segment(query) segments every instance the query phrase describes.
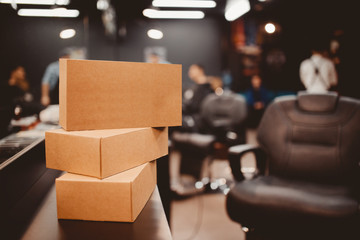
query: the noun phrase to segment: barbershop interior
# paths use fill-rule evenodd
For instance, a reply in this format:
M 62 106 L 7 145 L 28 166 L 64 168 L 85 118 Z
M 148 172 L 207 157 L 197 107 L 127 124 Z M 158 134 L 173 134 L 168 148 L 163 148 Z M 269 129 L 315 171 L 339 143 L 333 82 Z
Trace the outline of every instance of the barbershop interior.
M 347 240 L 360 239 L 360 114 L 359 29 L 360 17 L 354 1 L 316 0 L 132 0 L 0 0 L 0 239 L 44 240 L 93 239 L 118 239 L 231 240 L 326 239 Z

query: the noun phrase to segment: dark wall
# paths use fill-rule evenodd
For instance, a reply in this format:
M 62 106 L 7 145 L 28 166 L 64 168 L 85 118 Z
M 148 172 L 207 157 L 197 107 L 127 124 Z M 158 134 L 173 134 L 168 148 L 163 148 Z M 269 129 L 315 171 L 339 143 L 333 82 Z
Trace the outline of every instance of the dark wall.
M 83 16 L 74 19 L 60 18 L 49 18 L 19 17 L 10 5 L 0 4 L 0 76 L 1 82 L 7 81 L 11 68 L 17 65 L 24 65 L 31 87 L 36 99 L 40 98 L 41 80 L 47 65 L 57 59 L 61 50 L 66 47 L 87 47 L 88 59 L 101 60 L 111 60 L 144 62 L 144 47 L 158 46 L 165 47 L 167 51 L 167 60 L 172 63 L 183 64 L 183 83 L 184 89 L 192 84 L 187 75 L 188 68 L 193 63 L 202 63 L 210 75 L 220 75 L 221 66 L 220 31 L 218 23 L 216 19 L 192 20 L 186 20 L 150 21 L 145 19 L 139 20 L 130 20 L 125 24 L 127 32 L 125 37 L 115 39 L 105 36 L 100 12 L 89 16 L 89 24 L 84 24 Z M 164 38 L 160 40 L 149 39 L 146 31 L 154 27 L 163 30 Z M 75 28 L 77 35 L 71 39 L 59 39 L 59 32 L 68 27 Z M 85 30 L 86 25 L 89 31 Z
M 83 46 L 84 42 L 83 27 L 82 19 L 50 18 L 44 18 L 22 17 L 17 16 L 16 11 L 11 8 L 10 5 L 0 4 L 0 80 L 2 83 L 8 80 L 11 69 L 17 65 L 21 65 L 25 68 L 27 76 L 36 99 L 39 99 L 41 83 L 41 79 L 44 73 L 46 66 L 57 59 L 61 48 L 72 46 Z M 69 27 L 76 29 L 77 35 L 71 39 L 60 39 L 59 36 L 60 31 Z
M 39 18 L 19 17 L 9 5 L 0 4 L 0 82 L 6 81 L 11 67 L 21 63 L 25 68 L 36 98 L 39 99 L 41 79 L 47 65 L 58 58 L 58 53 L 62 48 L 70 46 L 88 47 L 88 59 L 129 61 L 144 62 L 144 47 L 159 46 L 165 47 L 167 51 L 167 60 L 172 63 L 183 64 L 183 87 L 187 88 L 192 83 L 186 74 L 191 63 L 202 63 L 209 75 L 221 75 L 223 70 L 230 68 L 233 74 L 233 81 L 240 86 L 246 87 L 246 79 L 236 77 L 236 73 L 241 70 L 240 57 L 231 46 L 230 39 L 230 23 L 226 22 L 220 14 L 200 20 L 150 20 L 139 16 L 129 19 L 119 19 L 118 23 L 123 21 L 127 31 L 125 37 L 111 38 L 105 36 L 100 12 L 96 8 L 93 0 L 86 5 L 72 6 L 76 8 L 83 6 L 90 6 L 81 11 L 82 15 L 78 18 L 73 19 L 59 18 Z M 260 13 L 255 12 L 253 16 L 260 22 L 273 19 L 282 25 L 282 33 L 279 41 L 271 42 L 264 46 L 264 53 L 277 46 L 285 52 L 287 60 L 281 75 L 270 77 L 269 73 L 266 81 L 271 88 L 285 90 L 298 90 L 303 88 L 300 82 L 298 71 L 299 65 L 304 58 L 308 57 L 310 52 L 307 43 L 316 37 L 318 32 L 330 32 L 336 29 L 341 29 L 345 32 L 342 41 L 342 64 L 339 74 L 339 91 L 344 95 L 360 97 L 359 91 L 353 87 L 358 80 L 357 63 L 359 44 L 357 30 L 358 15 L 349 13 L 350 18 L 340 18 L 338 12 L 344 15 L 349 11 L 348 7 L 327 6 L 327 14 L 323 14 L 320 22 L 318 13 L 324 9 L 317 5 L 301 5 L 302 8 L 282 0 L 282 5 L 275 5 L 266 12 Z M 71 27 L 77 29 L 77 34 L 74 38 L 65 40 L 59 38 L 59 31 L 67 27 Z M 147 37 L 146 33 L 149 28 L 160 28 L 164 34 L 164 38 L 160 40 L 154 40 Z M 89 25 L 84 24 L 83 18 L 89 15 Z M 89 30 L 85 34 L 84 30 L 87 25 Z
M 221 75 L 221 56 L 220 39 L 221 37 L 219 23 L 213 19 L 205 19 L 203 20 L 186 20 L 146 21 L 142 20 L 129 22 L 126 24 L 127 34 L 124 38 L 116 40 L 112 40 L 104 35 L 101 24 L 90 24 L 90 54 L 89 59 L 105 59 L 140 62 L 144 61 L 144 48 L 149 47 L 160 46 L 166 48 L 168 61 L 175 64 L 182 64 L 183 74 L 183 87 L 185 88 L 192 84 L 191 80 L 188 78 L 187 73 L 189 66 L 193 63 L 199 63 L 203 64 L 208 75 Z M 150 39 L 147 35 L 147 31 L 151 28 L 161 29 L 164 34 L 163 38 L 159 40 Z
M 300 81 L 299 74 L 299 69 L 300 63 L 311 55 L 311 45 L 316 41 L 322 40 L 325 46 L 329 48 L 330 39 L 337 39 L 340 45 L 339 50 L 337 54 L 341 62 L 336 66 L 338 75 L 338 86 L 335 88 L 340 94 L 360 98 L 360 91 L 354 87 L 357 83 L 359 78 L 357 59 L 360 53 L 360 40 L 358 32 L 358 24 L 360 20 L 360 16 L 357 11 L 353 6 L 351 1 L 345 1 L 341 2 L 333 0 L 319 0 L 315 1 L 309 0 L 296 1 L 280 0 L 274 0 L 272 4 L 263 10 L 258 12 L 254 11 L 250 15 L 262 23 L 272 21 L 280 25 L 282 31 L 277 35 L 269 36 L 263 47 L 263 52 L 276 48 L 283 50 L 286 56 L 286 62 L 281 73 L 270 80 L 270 85 L 276 89 L 303 90 L 304 88 Z

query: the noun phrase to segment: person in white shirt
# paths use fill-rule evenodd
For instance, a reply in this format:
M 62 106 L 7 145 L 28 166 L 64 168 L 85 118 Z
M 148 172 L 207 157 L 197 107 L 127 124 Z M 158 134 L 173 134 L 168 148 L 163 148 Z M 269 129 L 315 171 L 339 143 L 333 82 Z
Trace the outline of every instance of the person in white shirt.
M 313 92 L 320 93 L 327 92 L 332 86 L 336 86 L 338 82 L 336 70 L 334 65 L 332 61 L 323 56 L 321 47 L 314 46 L 312 52 L 312 56 L 309 58 L 301 62 L 300 67 L 300 78 L 303 84 L 308 92 Z

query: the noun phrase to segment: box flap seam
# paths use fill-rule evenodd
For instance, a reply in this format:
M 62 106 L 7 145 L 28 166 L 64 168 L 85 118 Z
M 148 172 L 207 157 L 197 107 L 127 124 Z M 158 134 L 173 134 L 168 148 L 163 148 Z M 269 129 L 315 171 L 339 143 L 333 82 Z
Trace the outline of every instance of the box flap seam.
M 131 211 L 130 212 L 132 222 L 134 219 L 134 215 L 133 200 L 133 190 L 132 192 L 133 188 L 133 181 L 130 181 L 130 185 L 129 183 L 130 189 L 130 207 Z
M 99 155 L 100 163 L 100 176 L 102 179 L 103 175 L 103 163 L 102 148 L 102 139 L 100 136 L 99 143 L 99 153 L 100 157 Z

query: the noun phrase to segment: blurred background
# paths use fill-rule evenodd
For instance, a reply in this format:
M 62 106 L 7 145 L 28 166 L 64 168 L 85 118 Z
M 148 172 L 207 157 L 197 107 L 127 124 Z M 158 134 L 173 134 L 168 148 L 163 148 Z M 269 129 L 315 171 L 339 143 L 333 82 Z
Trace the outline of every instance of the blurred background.
M 227 21 L 224 17 L 227 0 L 216 0 L 214 8 L 184 8 L 154 7 L 151 0 L 122 1 L 74 0 L 64 2 L 68 5 L 54 5 L 6 4 L 4 0 L 0 3 L 0 28 L 1 34 L 0 43 L 0 81 L 7 81 L 11 67 L 15 65 L 23 65 L 35 99 L 40 99 L 41 79 L 47 65 L 57 59 L 60 51 L 66 47 L 74 48 L 73 57 L 101 60 L 144 61 L 146 49 L 157 48 L 169 62 L 183 65 L 183 85 L 185 89 L 192 84 L 187 74 L 189 66 L 194 63 L 200 63 L 205 67 L 207 74 L 222 77 L 227 87 L 235 91 L 243 90 L 250 86 L 249 76 L 260 67 L 265 74 L 263 80 L 267 87 L 275 91 L 294 91 L 302 89 L 298 71 L 300 62 L 310 55 L 310 44 L 315 38 L 324 37 L 328 39 L 328 49 L 333 48 L 332 57 L 338 57 L 339 93 L 359 97 L 359 93 L 353 86 L 357 79 L 356 64 L 358 44 L 357 38 L 358 18 L 351 1 L 323 1 L 249 0 L 250 10 L 234 21 Z M 142 12 L 146 9 L 201 11 L 205 14 L 199 19 L 159 19 L 146 17 Z M 35 17 L 19 16 L 19 11 L 27 9 L 51 9 L 60 7 L 79 10 L 77 17 Z M 62 38 L 58 34 L 66 29 L 73 29 L 75 36 Z M 161 38 L 147 35 L 150 29 L 161 30 Z M 270 27 L 270 32 L 266 31 L 265 26 Z
M 18 85 L 31 97 L 25 102 L 33 102 L 28 106 L 22 106 L 23 117 L 38 114 L 47 107 L 41 101 L 43 78 L 48 65 L 66 53 L 70 58 L 79 59 L 166 63 L 181 64 L 184 101 L 194 96 L 186 92 L 197 84 L 196 75 L 199 71 L 208 77 L 212 89 L 219 97 L 225 91 L 243 96 L 249 102 L 248 90 L 255 85 L 252 79 L 254 75 L 260 75 L 260 85 L 266 89 L 267 99 L 263 104 L 262 108 L 277 96 L 294 95 L 305 88 L 300 79 L 299 68 L 302 61 L 310 57 L 313 43 L 321 41 L 324 45 L 324 56 L 333 62 L 337 74 L 338 82 L 331 90 L 336 91 L 339 95 L 360 98 L 358 65 L 359 53 L 359 15 L 355 6 L 355 1 L 311 0 L 196 0 L 194 5 L 184 5 L 188 1 L 134 0 L 130 1 L 112 0 L 0 0 L 0 87 L 9 84 L 13 78 L 22 79 Z M 182 146 L 170 153 L 170 159 L 163 160 L 170 164 L 170 173 L 180 171 L 182 190 L 174 188 L 164 193 L 160 191 L 174 239 L 243 239 L 244 235 L 237 223 L 231 221 L 225 212 L 225 196 L 228 186 L 219 191 L 218 186 L 204 190 L 201 180 L 200 167 L 206 154 L 201 153 L 197 154 L 189 150 L 182 153 L 181 170 L 174 168 L 173 159 L 178 159 Z M 229 166 L 223 153 L 225 145 L 219 145 L 217 155 L 213 157 L 210 169 L 212 177 L 229 181 L 233 181 Z M 243 125 L 242 139 L 238 143 L 251 143 L 256 145 L 256 130 L 261 114 L 256 119 Z M 254 170 L 253 157 L 249 156 L 243 168 L 244 172 L 251 174 Z M 58 119 L 56 106 L 45 119 L 56 124 Z M 0 133 L 1 137 L 24 128 L 13 129 L 8 133 Z M 193 72 L 189 71 L 194 63 L 199 68 Z M 15 113 L 11 112 L 11 118 L 19 114 Z M 30 119 L 30 124 L 39 120 Z M 0 95 L 4 95 L 6 90 L 0 91 Z M 11 119 L 4 119 L 6 125 Z M 0 97 L 1 103 L 8 104 Z M 177 140 L 171 135 L 174 144 Z M 186 194 L 186 190 L 195 191 Z M 171 181 L 165 176 L 165 181 Z

